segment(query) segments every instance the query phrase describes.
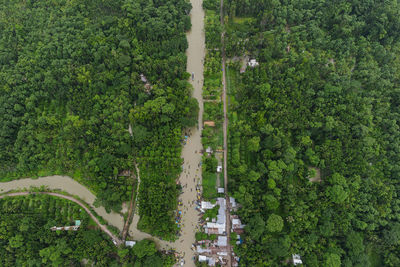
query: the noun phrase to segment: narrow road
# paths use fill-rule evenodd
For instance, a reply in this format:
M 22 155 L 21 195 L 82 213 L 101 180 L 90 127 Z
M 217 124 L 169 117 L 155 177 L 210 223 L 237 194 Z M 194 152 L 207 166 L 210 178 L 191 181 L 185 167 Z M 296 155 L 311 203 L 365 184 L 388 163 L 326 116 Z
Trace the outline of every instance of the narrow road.
M 132 198 L 134 198 L 134 194 L 135 188 L 132 189 L 132 194 L 129 207 L 128 214 L 126 219 L 125 222 L 121 236 L 122 240 L 126 240 L 126 236 L 127 236 L 131 220 L 133 212 L 134 212 L 134 207 L 136 203 L 136 201 Z
M 31 193 L 33 192 L 17 192 L 13 193 L 9 193 L 2 195 L 0 195 L 0 199 L 7 197 L 23 196 L 31 194 L 44 194 L 53 196 L 69 200 L 77 204 L 83 208 L 95 222 L 100 228 L 103 231 L 113 240 L 115 241 L 117 246 L 121 245 L 124 242 L 121 240 L 108 230 L 106 226 L 100 223 L 99 221 L 89 209 L 82 203 L 78 200 L 70 196 L 65 195 L 57 193 L 49 192 L 37 192 Z
M 230 215 L 230 203 L 228 193 L 228 183 L 227 166 L 228 150 L 227 137 L 228 127 L 227 104 L 228 106 L 227 100 L 226 77 L 226 65 L 224 37 L 225 36 L 224 25 L 224 17 L 223 4 L 223 0 L 220 0 L 220 17 L 222 29 L 221 37 L 222 53 L 222 69 L 223 77 L 222 75 L 223 93 L 223 105 L 224 119 L 223 126 L 224 160 L 224 187 L 226 199 L 227 206 L 226 213 L 226 228 L 228 248 L 228 265 L 226 266 L 231 266 L 232 261 L 232 257 L 230 241 L 231 226 Z

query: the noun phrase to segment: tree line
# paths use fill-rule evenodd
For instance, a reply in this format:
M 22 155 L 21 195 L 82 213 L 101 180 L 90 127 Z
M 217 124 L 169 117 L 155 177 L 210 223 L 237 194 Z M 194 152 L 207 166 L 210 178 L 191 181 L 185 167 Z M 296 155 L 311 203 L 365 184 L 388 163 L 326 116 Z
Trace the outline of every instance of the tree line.
M 399 8 L 395 2 L 353 1 L 255 1 L 231 0 L 225 6 L 228 17 L 226 49 L 228 56 L 242 56 L 246 54 L 260 62 L 259 67 L 247 69 L 242 75 L 237 74 L 231 104 L 229 169 L 230 190 L 242 206 L 238 213 L 247 226 L 243 244 L 236 249 L 243 266 L 279 266 L 294 254 L 300 254 L 305 266 L 398 266 L 400 262 L 399 174 L 399 88 Z M 239 70 L 239 63 L 230 65 L 230 71 Z
M 107 210 L 120 211 L 122 201 L 128 201 L 133 182 L 131 177 L 118 176 L 124 170 L 134 170 L 134 164 L 138 162 L 143 178 L 140 195 L 141 202 L 139 211 L 143 219 L 143 227 L 160 235 L 174 233 L 172 211 L 175 207 L 175 182 L 180 164 L 180 137 L 183 128 L 195 125 L 198 103 L 190 97 L 191 89 L 187 80 L 185 51 L 187 47 L 185 32 L 191 27 L 189 18 L 190 4 L 183 0 L 153 1 L 140 0 L 94 1 L 81 0 L 77 1 L 6 1 L 0 5 L 0 63 L 0 174 L 5 179 L 50 174 L 69 174 L 95 192 L 98 198 L 97 203 L 104 205 Z M 162 206 L 147 203 L 146 195 L 159 198 L 169 196 Z M 156 218 L 152 214 L 165 218 L 167 226 L 145 218 Z M 132 137 L 128 130 L 131 124 Z
M 161 254 L 155 247 L 154 242 L 147 240 L 140 241 L 133 248 L 117 248 L 112 242 L 109 237 L 102 232 L 81 207 L 70 201 L 46 195 L 27 195 L 29 196 L 11 197 L 0 199 L 0 243 L 0 266 L 15 266 L 28 264 L 32 266 L 80 266 L 82 262 L 99 266 L 120 266 L 130 264 L 138 266 L 173 266 L 173 257 Z M 81 225 L 77 231 L 53 231 L 49 228 L 55 226 L 75 226 L 75 220 L 81 220 Z

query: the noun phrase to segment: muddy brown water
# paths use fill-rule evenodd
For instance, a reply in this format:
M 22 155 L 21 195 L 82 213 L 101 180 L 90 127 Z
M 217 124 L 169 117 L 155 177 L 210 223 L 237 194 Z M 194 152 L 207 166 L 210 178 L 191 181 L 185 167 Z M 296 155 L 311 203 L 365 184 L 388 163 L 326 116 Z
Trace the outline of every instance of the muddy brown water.
M 89 191 L 86 187 L 69 177 L 65 176 L 54 175 L 54 176 L 41 177 L 37 179 L 33 179 L 27 178 L 23 179 L 15 180 L 8 182 L 0 183 L 0 193 L 4 193 L 12 190 L 19 189 L 27 189 L 32 186 L 36 187 L 45 186 L 51 189 L 60 189 L 66 192 L 71 195 L 75 195 L 86 202 L 94 209 L 96 213 L 102 217 L 110 224 L 116 227 L 122 232 L 124 219 L 120 214 L 113 212 L 107 213 L 105 209 L 101 206 L 97 208 L 93 206 L 96 197 L 93 193 Z

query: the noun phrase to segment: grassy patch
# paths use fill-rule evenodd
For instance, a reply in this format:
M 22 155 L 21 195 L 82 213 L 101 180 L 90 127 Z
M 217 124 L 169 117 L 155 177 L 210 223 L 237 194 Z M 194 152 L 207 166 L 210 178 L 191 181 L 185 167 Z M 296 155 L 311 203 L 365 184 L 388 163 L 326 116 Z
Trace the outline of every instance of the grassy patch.
M 218 73 L 208 74 L 204 81 L 203 90 L 203 97 L 206 99 L 211 99 L 216 100 L 220 98 L 221 92 L 222 91 L 221 86 L 221 75 L 218 71 Z
M 218 212 L 219 208 L 219 205 L 216 205 L 214 208 L 206 210 L 202 217 L 205 221 L 207 217 L 208 218 L 210 219 L 208 220 L 217 219 Z
M 232 18 L 233 23 L 240 24 L 251 23 L 255 21 L 255 18 L 251 17 L 236 17 L 236 16 Z
M 223 173 L 220 173 L 219 177 L 220 183 L 220 187 L 223 188 L 224 188 L 224 177 Z
M 223 129 L 224 128 L 220 127 L 217 129 L 217 133 L 215 134 L 217 134 L 218 146 L 217 144 L 218 149 L 222 149 L 223 147 Z
M 204 127 L 204 129 L 202 133 L 203 136 L 202 141 L 203 147 L 206 148 L 209 146 L 215 151 L 217 149 L 222 149 L 223 145 L 223 132 L 222 125 L 218 124 L 214 127 L 210 127 L 208 126 Z
M 205 122 L 207 120 L 215 121 L 216 124 L 222 122 L 223 117 L 222 102 L 217 103 L 213 102 L 205 102 L 204 105 L 204 118 Z
M 367 249 L 367 253 L 369 261 L 371 265 L 369 266 L 374 267 L 379 267 L 384 265 L 382 259 L 382 257 L 376 252 L 380 250 L 376 248 L 372 245 L 368 245 Z
M 208 199 L 212 199 L 217 197 L 216 181 L 217 177 L 216 173 L 203 172 L 203 180 L 202 184 L 203 188 L 203 197 L 208 200 Z

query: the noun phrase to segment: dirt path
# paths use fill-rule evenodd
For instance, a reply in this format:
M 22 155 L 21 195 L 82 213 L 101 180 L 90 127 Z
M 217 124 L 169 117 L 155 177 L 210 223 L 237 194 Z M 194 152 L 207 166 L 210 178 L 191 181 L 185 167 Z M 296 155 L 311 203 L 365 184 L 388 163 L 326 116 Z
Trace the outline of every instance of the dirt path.
M 15 180 L 8 182 L 0 183 L 0 193 L 4 193 L 12 190 L 21 189 L 27 189 L 32 186 L 36 187 L 45 186 L 52 190 L 56 189 L 60 189 L 66 192 L 71 195 L 75 195 L 90 205 L 91 209 L 92 207 L 96 213 L 102 217 L 111 225 L 115 226 L 122 232 L 124 222 L 124 218 L 120 214 L 113 212 L 107 213 L 105 209 L 101 206 L 97 208 L 92 205 L 97 197 L 84 186 L 71 178 L 67 176 L 60 176 L 56 175 L 54 176 L 41 177 L 37 179 L 30 179 L 30 178 Z
M 141 231 L 137 229 L 137 225 L 140 218 L 137 207 L 137 205 L 139 205 L 138 199 L 140 188 L 140 182 L 141 184 L 140 175 L 140 171 L 137 164 L 135 164 L 135 167 L 137 175 L 138 183 L 137 188 L 137 192 L 136 197 L 133 204 L 132 208 L 134 209 L 129 212 L 134 212 L 132 221 L 130 225 L 129 226 L 129 232 L 130 236 L 132 236 L 134 240 L 138 240 L 149 239 L 153 240 L 157 244 L 159 248 L 168 250 L 173 247 L 172 246 L 173 243 L 171 242 L 164 241 L 150 235 L 150 234 L 142 232 Z
M 230 242 L 231 223 L 230 218 L 230 205 L 228 193 L 228 186 L 227 163 L 227 155 L 228 151 L 227 138 L 228 125 L 227 106 L 228 105 L 227 100 L 226 77 L 226 64 L 224 38 L 225 34 L 224 29 L 224 17 L 223 4 L 223 0 L 221 0 L 220 12 L 221 24 L 223 30 L 221 35 L 222 49 L 222 67 L 223 75 L 222 79 L 223 89 L 223 95 L 222 102 L 223 100 L 224 121 L 223 125 L 224 153 L 224 163 L 223 167 L 224 179 L 224 187 L 226 199 L 227 206 L 226 213 L 226 227 L 228 250 L 228 262 L 227 266 L 231 266 L 232 260 L 232 253 L 230 253 L 231 249 Z
M 137 197 L 134 200 L 134 197 L 136 189 L 134 186 L 132 189 L 131 195 L 132 193 L 131 198 L 128 211 L 128 215 L 125 221 L 121 237 L 122 237 L 122 240 L 126 240 L 126 237 L 128 233 L 129 228 L 131 221 L 131 219 L 135 209 L 137 201 Z M 140 184 L 140 179 L 139 177 L 138 184 L 138 188 Z
M 69 200 L 74 202 L 83 208 L 90 216 L 100 228 L 103 231 L 113 240 L 115 241 L 117 246 L 121 245 L 123 243 L 122 240 L 121 240 L 108 230 L 106 226 L 101 224 L 99 221 L 89 209 L 82 203 L 78 200 L 70 196 L 65 195 L 57 193 L 49 192 L 37 192 L 33 193 L 29 192 L 16 192 L 14 193 L 10 193 L 2 195 L 0 195 L 0 200 L 1 198 L 19 196 L 23 196 L 31 194 L 44 194 L 53 196 L 58 197 Z

